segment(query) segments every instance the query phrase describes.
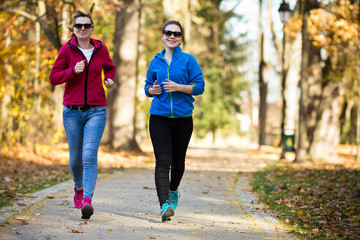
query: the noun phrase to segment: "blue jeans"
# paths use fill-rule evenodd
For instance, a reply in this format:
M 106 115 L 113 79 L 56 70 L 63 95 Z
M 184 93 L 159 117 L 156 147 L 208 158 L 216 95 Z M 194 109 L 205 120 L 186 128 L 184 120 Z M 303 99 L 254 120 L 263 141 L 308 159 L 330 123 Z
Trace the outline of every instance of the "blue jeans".
M 75 186 L 78 189 L 83 187 L 84 194 L 84 198 L 88 198 L 92 199 L 96 183 L 98 171 L 98 150 L 103 132 L 105 127 L 107 114 L 106 110 L 106 106 L 101 106 L 92 108 L 86 111 L 80 111 L 64 106 L 63 113 L 63 121 L 68 142 L 70 159 L 70 166 L 72 173 Z

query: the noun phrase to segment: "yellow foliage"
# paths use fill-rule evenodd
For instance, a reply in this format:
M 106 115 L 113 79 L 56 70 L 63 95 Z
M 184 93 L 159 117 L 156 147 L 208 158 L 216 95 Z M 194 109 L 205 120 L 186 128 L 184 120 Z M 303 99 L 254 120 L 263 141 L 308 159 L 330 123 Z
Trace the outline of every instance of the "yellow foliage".
M 352 46 L 356 43 L 358 35 L 358 25 L 354 22 L 352 17 L 353 13 L 354 6 L 350 4 L 350 1 L 340 1 L 336 7 L 330 11 L 323 9 L 316 9 L 311 11 L 308 21 L 308 29 L 309 37 L 312 42 L 314 46 L 325 49 L 328 55 L 331 55 L 332 53 L 341 51 L 348 46 Z
M 13 74 L 13 70 L 12 66 L 8 66 L 7 69 L 8 74 Z
M 293 18 L 287 25 L 285 29 L 286 35 L 288 40 L 291 41 L 295 40 L 297 36 L 297 34 L 301 32 L 302 25 L 302 21 L 300 17 L 296 17 L 298 18 Z
M 302 215 L 304 214 L 302 210 L 297 210 L 296 213 L 297 216 Z

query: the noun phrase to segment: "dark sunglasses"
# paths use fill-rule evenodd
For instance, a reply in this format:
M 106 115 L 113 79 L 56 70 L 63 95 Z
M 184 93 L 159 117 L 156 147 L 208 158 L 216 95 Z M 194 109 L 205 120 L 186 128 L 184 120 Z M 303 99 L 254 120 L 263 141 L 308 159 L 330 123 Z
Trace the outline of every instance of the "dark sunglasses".
M 86 23 L 88 24 L 74 24 L 74 27 L 77 29 L 82 29 L 83 26 L 85 29 L 89 29 L 93 27 L 92 24 Z
M 176 32 L 178 31 L 175 32 L 167 30 L 163 31 L 163 34 L 167 37 L 171 37 L 171 35 L 174 35 L 175 38 L 179 38 L 183 35 L 182 34 L 181 32 Z

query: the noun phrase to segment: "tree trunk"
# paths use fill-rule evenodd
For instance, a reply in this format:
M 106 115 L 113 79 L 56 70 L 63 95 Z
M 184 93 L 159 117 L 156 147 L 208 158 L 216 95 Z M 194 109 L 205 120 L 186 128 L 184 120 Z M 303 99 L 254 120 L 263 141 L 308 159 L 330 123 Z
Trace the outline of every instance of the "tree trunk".
M 307 151 L 308 151 L 313 141 L 314 133 L 317 123 L 320 119 L 320 115 L 319 110 L 322 99 L 322 87 L 321 81 L 323 77 L 322 72 L 320 49 L 313 46 L 308 47 L 308 65 L 307 70 L 308 68 L 306 83 L 306 89 L 304 89 L 306 92 L 307 100 L 304 102 L 306 110 L 306 128 L 308 147 Z
M 285 135 L 295 135 L 299 110 L 298 99 L 298 88 L 300 77 L 301 55 L 301 34 L 297 34 L 297 37 L 291 42 L 287 43 L 286 50 L 285 64 L 286 74 L 286 82 L 284 92 L 284 96 L 286 100 L 285 111 L 284 127 L 284 131 Z
M 358 41 L 356 45 L 357 47 L 357 52 L 356 61 L 357 65 L 356 69 L 357 73 L 357 85 L 358 89 L 357 109 L 357 130 L 356 134 L 357 152 L 357 164 L 360 164 L 360 76 L 359 78 L 360 71 L 359 67 L 360 59 L 360 48 L 359 44 L 360 44 L 359 40 L 360 32 L 360 1 L 358 0 L 356 2 L 356 4 L 358 8 L 358 20 L 358 36 L 357 41 Z
M 301 0 L 302 4 L 301 6 L 302 24 L 302 45 L 301 50 L 302 48 L 301 59 L 301 71 L 299 85 L 300 89 L 299 110 L 298 135 L 298 141 L 296 152 L 296 156 L 294 162 L 298 163 L 307 161 L 307 136 L 306 129 L 307 131 L 306 124 L 306 116 L 305 101 L 307 100 L 306 91 L 306 82 L 308 74 L 307 75 L 308 59 L 308 34 L 307 30 L 309 13 L 306 9 L 307 0 Z
M 259 106 L 259 122 L 258 120 L 259 128 L 259 148 L 263 145 L 265 144 L 265 137 L 266 115 L 266 107 L 267 87 L 267 83 L 264 78 L 264 69 L 265 65 L 264 56 L 264 36 L 262 24 L 262 0 L 259 0 L 259 16 L 258 20 L 259 34 L 259 85 L 259 97 L 260 101 Z
M 61 25 L 62 29 L 61 40 L 62 44 L 66 43 L 69 39 L 69 31 L 68 27 L 70 26 L 71 22 L 71 8 L 70 4 L 64 4 L 62 11 L 62 18 Z
M 65 134 L 63 126 L 62 114 L 63 110 L 63 106 L 62 102 L 64 89 L 64 84 L 60 85 L 58 85 L 53 87 L 52 98 L 54 105 L 53 116 L 54 114 L 53 120 L 54 118 L 54 126 L 55 136 L 64 136 L 65 139 Z M 64 4 L 62 11 L 62 19 L 61 26 L 62 30 L 61 37 L 61 44 L 65 44 L 69 40 L 70 36 L 70 33 L 68 28 L 71 22 L 71 8 L 70 4 Z
M 347 98 L 345 95 L 342 108 L 342 112 L 340 115 L 340 127 L 342 136 L 340 138 L 342 143 L 347 144 L 352 144 L 356 141 L 353 134 L 351 134 L 352 127 L 352 111 L 354 107 L 355 103 L 355 99 Z
M 138 70 L 136 92 L 136 102 L 135 107 L 136 105 L 135 120 L 135 136 L 136 142 L 141 143 L 147 136 L 147 128 L 145 128 L 148 114 L 144 112 L 146 101 L 146 96 L 143 89 L 144 81 L 146 78 L 147 67 L 147 63 L 145 57 L 145 46 L 146 38 L 145 34 L 139 34 L 138 55 L 137 66 L 138 64 Z M 139 32 L 142 33 L 144 32 L 145 20 L 144 8 L 141 6 L 140 13 L 140 19 Z
M 135 138 L 135 111 L 136 93 L 137 71 L 138 49 L 138 43 L 140 20 L 140 0 L 124 0 L 118 2 L 115 7 L 115 12 L 116 16 L 115 23 L 114 46 L 114 55 L 113 59 L 116 66 L 115 84 L 108 92 L 108 119 L 104 135 L 103 142 L 110 146 L 111 148 L 119 151 L 124 150 L 128 151 L 133 150 L 140 150 Z
M 335 148 L 339 143 L 340 130 L 339 125 L 339 115 L 340 103 L 339 84 L 335 81 L 333 82 L 329 81 L 322 90 L 321 102 L 317 112 L 319 116 L 317 117 L 318 119 L 312 135 L 312 141 L 309 152 L 312 160 L 320 160 L 323 162 L 328 162 L 335 163 L 339 161 Z
M 43 86 L 43 80 L 44 79 L 40 80 L 40 65 L 41 49 L 40 45 L 41 37 L 41 28 L 40 23 L 38 20 L 35 24 L 35 67 L 34 90 L 34 103 L 33 114 L 32 118 L 33 124 L 32 123 L 33 129 L 32 128 L 30 132 L 32 132 L 31 142 L 31 146 L 34 152 L 36 151 L 35 147 L 36 145 L 37 131 L 38 127 L 37 125 L 40 115 L 40 110 L 42 99 L 39 88 L 39 85 Z M 37 8 L 37 14 L 39 18 L 45 17 L 43 16 L 46 12 L 46 9 L 45 2 L 43 1 L 38 1 Z
M 9 146 L 13 140 L 9 137 L 12 136 L 12 129 L 9 125 L 13 122 L 10 119 L 12 114 L 8 113 L 10 112 L 7 110 L 12 108 L 8 105 L 11 104 L 11 95 L 10 91 L 3 91 L 3 96 L 1 96 L 0 101 L 1 107 L 0 112 L 1 110 L 0 119 L 0 142 L 7 142 L 3 140 L 8 140 Z M 12 40 L 9 34 L 4 42 L 5 47 L 8 47 L 11 43 Z M 4 85 L 8 87 L 8 84 L 11 80 L 9 76 L 10 75 L 5 75 L 4 81 Z M 8 62 L 8 59 L 4 59 L 4 65 L 5 69 L 11 69 Z

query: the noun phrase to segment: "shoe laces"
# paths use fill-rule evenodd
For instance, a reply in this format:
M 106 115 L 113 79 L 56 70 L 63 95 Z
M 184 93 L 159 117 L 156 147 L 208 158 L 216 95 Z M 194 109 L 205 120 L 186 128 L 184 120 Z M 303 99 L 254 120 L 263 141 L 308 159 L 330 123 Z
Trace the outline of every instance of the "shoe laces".
M 161 212 L 165 211 L 170 205 L 170 203 L 167 199 L 166 202 L 162 205 Z
M 180 193 L 176 191 L 171 191 L 170 194 L 169 198 L 170 202 L 172 202 L 177 201 L 180 197 Z

